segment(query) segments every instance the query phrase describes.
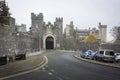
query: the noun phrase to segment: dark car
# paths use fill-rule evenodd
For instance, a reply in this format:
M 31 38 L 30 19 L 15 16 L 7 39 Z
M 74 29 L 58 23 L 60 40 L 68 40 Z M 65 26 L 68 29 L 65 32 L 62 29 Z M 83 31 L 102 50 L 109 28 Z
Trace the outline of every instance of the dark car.
M 7 55 L 3 54 L 5 55 L 1 55 L 0 53 L 0 65 L 7 64 L 8 60 L 7 59 Z

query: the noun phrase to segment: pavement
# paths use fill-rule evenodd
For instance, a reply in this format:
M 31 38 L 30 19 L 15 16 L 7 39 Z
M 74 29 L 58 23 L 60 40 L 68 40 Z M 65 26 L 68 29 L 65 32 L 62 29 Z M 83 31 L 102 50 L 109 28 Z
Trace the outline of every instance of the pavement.
M 7 65 L 1 65 L 0 68 L 0 80 L 6 78 L 8 75 L 10 77 L 12 75 L 24 72 L 32 70 L 41 66 L 44 65 L 45 61 L 46 61 L 45 56 L 42 56 L 42 53 L 44 53 L 44 51 L 39 52 L 31 53 L 27 54 L 27 56 L 26 60 L 20 60 L 6 64 Z
M 120 69 L 120 63 L 115 63 L 103 62 L 93 60 L 81 58 L 81 57 L 77 55 L 73 55 L 74 57 L 80 60 L 84 61 L 95 64 L 106 66 L 116 68 Z

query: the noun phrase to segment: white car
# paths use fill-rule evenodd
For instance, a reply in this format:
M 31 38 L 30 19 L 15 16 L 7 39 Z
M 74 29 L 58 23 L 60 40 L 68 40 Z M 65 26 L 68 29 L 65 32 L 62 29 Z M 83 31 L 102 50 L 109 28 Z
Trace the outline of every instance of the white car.
M 115 60 L 116 62 L 120 62 L 120 54 L 118 54 L 117 56 L 116 54 Z

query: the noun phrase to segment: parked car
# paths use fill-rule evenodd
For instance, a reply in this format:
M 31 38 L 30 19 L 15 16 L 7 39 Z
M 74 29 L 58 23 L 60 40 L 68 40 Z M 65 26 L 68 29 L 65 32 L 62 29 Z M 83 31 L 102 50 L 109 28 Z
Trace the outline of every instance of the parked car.
M 95 59 L 95 55 L 99 52 L 97 50 L 95 53 L 94 51 L 90 57 L 91 60 L 94 60 Z
M 120 53 L 115 53 L 115 57 L 116 56 L 120 55 Z
M 82 53 L 80 56 L 83 58 L 86 58 L 87 54 L 86 56 L 86 53 Z
M 0 54 L 0 65 L 7 64 L 8 60 L 7 59 L 7 55 L 3 54 L 5 55 Z
M 120 53 L 118 54 L 116 54 L 115 57 L 115 62 L 120 63 Z
M 82 59 L 83 58 L 90 59 L 90 58 L 93 53 L 93 51 L 91 50 L 86 51 L 85 53 L 81 54 Z
M 86 57 L 88 59 L 90 59 L 93 54 L 93 51 L 91 50 L 89 50 L 85 53 L 87 54 Z
M 103 61 L 114 62 L 114 56 L 115 54 L 113 50 L 106 49 L 102 49 L 100 50 L 99 50 L 97 54 L 95 56 L 95 60 Z
M 24 54 L 20 53 L 22 54 L 16 54 L 15 56 L 15 60 L 25 60 L 26 58 L 26 54 L 22 53 Z

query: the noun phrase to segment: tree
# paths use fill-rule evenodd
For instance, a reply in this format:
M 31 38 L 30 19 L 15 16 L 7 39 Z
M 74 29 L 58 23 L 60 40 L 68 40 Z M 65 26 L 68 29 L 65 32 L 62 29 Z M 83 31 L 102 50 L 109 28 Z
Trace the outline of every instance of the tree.
M 0 16 L 9 16 L 10 14 L 9 13 L 9 9 L 7 5 L 6 4 L 5 0 L 0 0 Z
M 85 38 L 85 42 L 97 42 L 97 38 L 93 35 L 91 34 Z
M 8 6 L 6 4 L 5 0 L 0 0 L 0 25 L 3 25 L 1 26 L 5 25 L 9 25 L 9 19 L 10 15 Z
M 116 40 L 120 40 L 120 26 L 116 26 L 113 28 L 112 28 L 111 32 L 112 30 L 112 35 Z

